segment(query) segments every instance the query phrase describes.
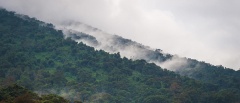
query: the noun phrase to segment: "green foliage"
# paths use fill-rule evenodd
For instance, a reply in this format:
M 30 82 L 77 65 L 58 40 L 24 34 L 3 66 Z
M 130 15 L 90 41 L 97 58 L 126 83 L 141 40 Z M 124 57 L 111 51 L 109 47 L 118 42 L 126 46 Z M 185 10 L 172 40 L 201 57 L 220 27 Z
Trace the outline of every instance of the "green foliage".
M 217 85 L 221 88 L 223 89 L 226 88 L 236 88 L 240 90 L 240 70 L 236 71 L 232 70 L 233 69 L 226 68 L 220 65 L 221 66 L 214 66 L 210 64 L 204 62 L 200 62 L 195 60 L 189 59 L 187 59 L 187 61 L 189 64 L 186 68 L 192 68 L 190 69 L 181 69 L 177 71 L 177 73 L 193 78 L 200 81 Z
M 70 102 L 66 100 L 62 97 L 60 97 L 54 94 L 48 94 L 50 95 L 45 95 L 41 96 L 41 100 L 42 98 L 41 102 L 44 103 L 68 103 Z
M 0 102 L 3 103 L 70 103 L 70 102 L 62 97 L 52 94 L 39 96 L 36 94 L 20 86 L 13 84 L 15 85 L 11 85 L 7 87 L 0 89 Z
M 15 103 L 21 103 L 19 102 L 23 101 L 27 103 L 31 103 L 30 102 L 34 100 L 32 99 L 38 98 L 37 95 L 31 92 L 24 88 L 17 85 L 12 85 L 5 88 L 2 88 L 0 91 L 0 101 L 2 101 L 10 103 L 14 102 Z
M 0 80 L 0 84 L 4 86 L 15 83 L 35 91 L 39 91 L 43 94 L 40 101 L 47 103 L 55 102 L 62 103 L 69 102 L 62 98 L 52 94 L 50 95 L 44 95 L 51 93 L 57 94 L 63 96 L 71 101 L 79 100 L 85 102 L 116 103 L 154 103 L 158 102 L 169 103 L 173 102 L 180 103 L 206 103 L 224 101 L 239 102 L 240 100 L 238 97 L 240 93 L 238 85 L 223 87 L 217 84 L 204 83 L 185 77 L 179 75 L 175 73 L 159 67 L 152 63 L 148 63 L 143 60 L 139 60 L 133 61 L 126 58 L 120 58 L 119 53 L 115 54 L 110 54 L 101 50 L 97 50 L 82 43 L 78 43 L 68 38 L 64 39 L 62 32 L 55 30 L 51 24 L 47 24 L 37 20 L 23 16 L 16 15 L 15 13 L 0 9 Z M 29 97 L 29 101 L 33 100 L 29 96 L 30 95 L 21 92 L 22 96 L 20 97 L 0 91 L 0 99 L 18 97 L 17 101 L 22 101 L 22 98 Z M 225 83 L 234 82 L 234 81 L 238 82 L 238 79 L 236 79 Z

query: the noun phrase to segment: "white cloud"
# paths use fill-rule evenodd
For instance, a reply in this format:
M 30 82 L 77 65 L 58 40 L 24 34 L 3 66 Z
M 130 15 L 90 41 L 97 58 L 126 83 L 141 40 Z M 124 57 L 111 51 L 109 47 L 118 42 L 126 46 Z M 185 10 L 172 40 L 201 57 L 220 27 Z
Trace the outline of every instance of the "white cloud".
M 238 69 L 240 66 L 240 37 L 239 33 L 240 21 L 240 2 L 236 0 L 228 1 L 224 0 L 149 0 L 0 0 L 0 6 L 4 7 L 10 10 L 16 11 L 23 14 L 26 14 L 44 21 L 59 24 L 63 21 L 69 20 L 78 21 L 89 24 L 110 33 L 114 33 L 152 47 L 155 48 L 160 48 L 167 52 L 201 60 L 217 65 L 221 64 L 227 67 Z

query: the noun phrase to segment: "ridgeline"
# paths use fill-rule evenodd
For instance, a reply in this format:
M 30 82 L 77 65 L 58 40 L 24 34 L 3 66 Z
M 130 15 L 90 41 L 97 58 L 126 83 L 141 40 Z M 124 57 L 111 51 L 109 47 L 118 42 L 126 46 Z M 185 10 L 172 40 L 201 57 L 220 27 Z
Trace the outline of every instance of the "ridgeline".
M 62 31 L 54 29 L 54 26 L 24 15 L 20 15 L 0 8 L 0 82 L 1 88 L 7 88 L 12 86 L 12 84 L 16 84 L 42 95 L 55 94 L 54 98 L 62 98 L 55 95 L 63 96 L 62 100 L 75 101 L 103 103 L 235 103 L 240 102 L 240 91 L 238 86 L 231 86 L 223 87 L 218 84 L 206 83 L 189 78 L 164 69 L 152 63 L 148 63 L 144 60 L 133 60 L 125 58 L 121 58 L 119 53 L 114 54 L 110 54 L 102 50 L 97 50 L 82 43 L 78 43 L 69 38 L 64 38 Z M 3 96 L 9 93 L 0 91 L 0 101 L 5 102 L 8 100 Z M 18 98 L 23 99 L 18 96 L 11 96 L 8 98 Z M 36 100 L 33 98 L 44 98 L 42 97 L 36 96 L 29 99 Z M 237 80 L 232 80 L 231 82 L 240 82 Z M 23 96 L 29 95 L 24 92 Z

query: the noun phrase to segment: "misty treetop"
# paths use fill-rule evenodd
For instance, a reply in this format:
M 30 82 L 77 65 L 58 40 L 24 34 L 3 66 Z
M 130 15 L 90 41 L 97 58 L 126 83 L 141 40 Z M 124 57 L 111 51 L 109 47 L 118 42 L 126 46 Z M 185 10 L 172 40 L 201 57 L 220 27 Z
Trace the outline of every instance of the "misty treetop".
M 217 84 L 206 83 L 189 78 L 161 68 L 153 63 L 148 63 L 144 60 L 133 60 L 121 57 L 119 53 L 114 54 L 110 54 L 102 50 L 97 50 L 82 43 L 78 43 L 69 38 L 64 39 L 62 32 L 63 31 L 55 30 L 53 25 L 45 23 L 29 17 L 20 15 L 1 9 L 0 10 L 0 88 L 8 88 L 9 85 L 11 88 L 22 88 L 17 86 L 11 87 L 11 84 L 16 83 L 28 89 L 35 91 L 40 94 L 48 94 L 53 93 L 62 96 L 70 101 L 78 100 L 84 102 L 117 103 L 191 103 L 235 103 L 240 101 L 240 90 L 236 87 L 240 84 L 232 82 L 238 82 L 238 79 L 229 81 L 229 84 L 235 84 L 235 86 L 229 86 L 223 87 Z M 0 101 L 4 102 L 6 98 L 13 98 L 13 96 L 8 93 L 7 89 L 2 89 L 7 92 L 0 92 Z M 45 97 L 40 97 L 45 99 L 52 98 L 58 98 L 64 99 L 55 95 L 49 95 Z M 7 97 L 2 95 L 3 94 L 9 95 Z
M 204 61 L 198 61 L 194 59 L 184 57 L 180 57 L 176 55 L 172 55 L 167 53 L 164 53 L 161 49 L 157 49 L 155 50 L 149 47 L 128 39 L 121 37 L 117 35 L 112 35 L 95 28 L 83 23 L 78 22 L 66 21 L 64 27 L 66 27 L 66 29 L 62 29 L 64 33 L 65 37 L 71 37 L 74 41 L 81 42 L 85 43 L 87 45 L 95 48 L 96 49 L 101 49 L 110 53 L 115 53 L 119 52 L 121 56 L 121 57 L 125 57 L 130 58 L 134 60 L 141 60 L 141 59 L 145 60 L 150 63 L 154 63 L 161 67 L 171 70 L 183 76 L 186 76 L 206 83 L 210 83 L 218 85 L 222 88 L 236 88 L 240 89 L 240 70 L 236 71 L 232 70 L 232 69 L 221 66 L 215 66 L 211 64 L 203 62 Z M 234 80 L 238 82 L 234 82 L 231 80 Z M 83 32 L 87 32 L 88 33 L 83 33 Z M 91 34 L 86 34 L 89 33 Z
M 67 100 L 62 97 L 58 96 L 54 94 L 50 94 L 44 95 L 39 96 L 38 94 L 34 93 L 31 91 L 18 85 L 14 84 L 3 88 L 0 88 L 0 102 L 3 103 L 71 103 L 71 101 Z M 81 103 L 83 102 L 77 101 L 72 101 L 75 103 Z

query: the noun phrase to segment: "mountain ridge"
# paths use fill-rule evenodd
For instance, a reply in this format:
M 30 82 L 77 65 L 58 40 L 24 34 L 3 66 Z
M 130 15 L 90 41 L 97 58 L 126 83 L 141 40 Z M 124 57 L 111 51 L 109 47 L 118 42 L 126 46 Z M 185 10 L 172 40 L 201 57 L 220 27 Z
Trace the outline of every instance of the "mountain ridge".
M 5 10 L 0 10 L 0 47 L 0 82 L 1 86 L 9 82 L 13 82 L 32 90 L 48 93 L 54 91 L 55 94 L 64 95 L 66 98 L 80 100 L 84 102 L 88 102 L 131 103 L 137 102 L 140 103 L 152 103 L 161 102 L 168 103 L 172 102 L 181 103 L 198 103 L 207 102 L 212 103 L 216 102 L 220 103 L 231 102 L 239 102 L 239 95 L 240 95 L 238 78 L 234 78 L 227 75 L 225 79 L 220 78 L 221 82 L 219 83 L 209 83 L 189 78 L 185 76 L 181 76 L 171 71 L 162 68 L 152 63 L 148 63 L 144 60 L 133 60 L 125 58 L 121 58 L 120 53 L 110 54 L 102 50 L 97 50 L 82 43 L 83 42 L 78 43 L 70 38 L 64 37 L 62 30 L 55 30 L 52 24 L 48 24 L 35 19 L 27 20 L 20 18 L 13 12 L 9 12 Z M 223 71 L 222 73 L 237 73 L 239 72 L 232 71 L 230 72 Z M 95 39 L 84 35 L 79 35 L 86 38 Z M 215 80 L 214 75 L 211 74 Z
M 93 27 L 86 24 L 75 22 L 73 26 L 69 22 L 67 26 L 60 27 L 57 27 L 57 29 L 65 31 L 64 33 L 67 37 L 71 37 L 74 40 L 78 42 L 82 42 L 86 44 L 99 50 L 103 50 L 106 51 L 110 53 L 120 53 L 121 57 L 126 57 L 130 59 L 137 60 L 141 60 L 141 59 L 145 60 L 149 63 L 154 63 L 159 66 L 176 72 L 177 73 L 184 76 L 187 76 L 194 79 L 210 83 L 214 83 L 218 84 L 220 81 L 224 80 L 224 77 L 229 77 L 229 81 L 231 81 L 231 79 L 237 79 L 240 83 L 240 70 L 236 71 L 232 69 L 221 66 L 223 65 L 215 66 L 209 63 L 205 63 L 204 61 L 198 61 L 194 59 L 184 57 L 180 57 L 177 55 L 173 55 L 166 53 L 165 53 L 160 49 L 153 49 L 148 46 L 145 46 L 129 39 L 126 39 L 120 36 L 116 35 L 112 35 Z M 83 33 L 94 38 L 95 45 L 91 45 L 94 44 L 91 40 L 86 41 L 78 39 L 70 35 L 78 35 L 79 37 L 82 36 L 77 34 L 79 33 Z M 209 71 L 214 71 L 218 73 L 214 74 L 209 73 Z M 223 77 L 219 77 L 215 75 L 219 74 L 223 76 Z M 225 80 L 223 84 L 227 84 L 228 80 Z M 67 31 L 72 31 L 70 30 L 74 30 L 74 32 L 69 32 Z M 232 73 L 227 73 L 227 72 L 231 72 Z M 63 28 L 64 27 L 64 29 L 60 29 Z M 97 44 L 95 43 L 98 42 Z

